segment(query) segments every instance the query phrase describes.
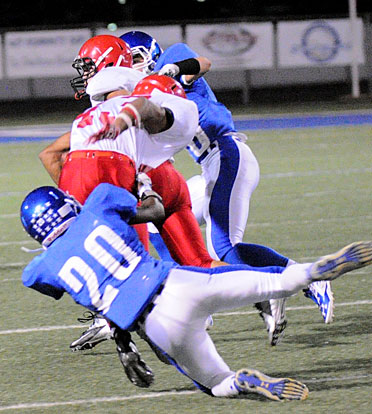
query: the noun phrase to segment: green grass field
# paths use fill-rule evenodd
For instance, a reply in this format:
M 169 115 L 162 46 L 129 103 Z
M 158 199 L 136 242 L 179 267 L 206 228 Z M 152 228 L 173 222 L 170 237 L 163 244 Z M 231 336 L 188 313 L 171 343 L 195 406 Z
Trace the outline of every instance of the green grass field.
M 173 368 L 158 361 L 145 343 L 133 335 L 145 359 L 155 372 L 156 382 L 148 391 L 134 387 L 126 379 L 112 341 L 101 344 L 93 350 L 82 353 L 70 353 L 69 344 L 86 328 L 75 320 L 84 311 L 66 296 L 58 302 L 25 288 L 20 281 L 22 270 L 34 255 L 22 251 L 21 246 L 33 248 L 39 247 L 22 230 L 18 214 L 20 203 L 27 192 L 38 186 L 52 184 L 36 156 L 47 142 L 2 144 L 0 155 L 0 305 L 1 312 L 0 333 L 0 413 L 90 413 L 165 413 L 169 414 L 198 413 L 245 413 L 268 414 L 347 413 L 370 414 L 372 410 L 372 268 L 362 269 L 333 282 L 336 304 L 334 324 L 325 325 L 317 308 L 301 294 L 288 299 L 288 325 L 283 342 L 276 348 L 270 348 L 262 321 L 252 307 L 215 315 L 215 325 L 210 332 L 221 354 L 233 369 L 253 367 L 273 376 L 289 376 L 305 382 L 310 390 L 309 399 L 303 402 L 275 403 L 255 397 L 243 400 L 215 399 L 195 390 L 190 382 Z M 352 127 L 297 130 L 259 131 L 249 134 L 248 143 L 260 162 L 261 180 L 251 200 L 251 210 L 244 240 L 268 245 L 301 262 L 310 261 L 355 240 L 372 239 L 372 126 Z M 186 152 L 177 156 L 176 165 L 187 178 L 200 171 Z

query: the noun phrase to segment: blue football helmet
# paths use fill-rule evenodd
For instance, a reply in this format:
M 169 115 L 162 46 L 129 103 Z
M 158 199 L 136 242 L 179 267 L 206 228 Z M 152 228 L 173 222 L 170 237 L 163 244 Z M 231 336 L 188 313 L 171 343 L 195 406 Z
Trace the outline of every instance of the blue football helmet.
M 50 186 L 43 186 L 34 190 L 27 195 L 22 204 L 20 210 L 21 221 L 26 232 L 46 249 L 54 241 L 67 230 L 81 210 L 81 205 L 72 197 L 57 188 Z
M 131 49 L 133 57 L 133 68 L 149 75 L 154 69 L 156 63 L 163 51 L 160 46 L 154 38 L 147 34 L 143 32 L 139 31 L 130 31 L 120 36 L 121 39 L 128 44 Z

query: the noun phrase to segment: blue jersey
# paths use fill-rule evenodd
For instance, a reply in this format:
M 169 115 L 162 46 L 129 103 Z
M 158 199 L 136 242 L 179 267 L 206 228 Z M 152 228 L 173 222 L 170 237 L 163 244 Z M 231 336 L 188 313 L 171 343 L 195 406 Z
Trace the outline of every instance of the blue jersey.
M 217 101 L 215 96 L 205 79 L 202 77 L 193 82 L 191 85 L 185 85 L 179 77 L 177 78 L 183 86 L 188 98 L 196 103 L 199 111 L 199 123 L 201 130 L 197 137 L 196 136 L 188 149 L 193 158 L 200 162 L 200 157 L 209 146 L 216 140 L 223 139 L 224 135 L 228 135 L 236 131 L 231 112 L 221 103 Z M 193 51 L 184 43 L 177 43 L 166 49 L 159 58 L 156 64 L 154 71 L 160 70 L 164 65 L 186 59 L 197 57 L 197 54 Z
M 34 258 L 24 271 L 22 278 L 24 285 L 56 299 L 60 299 L 65 291 L 78 303 L 103 315 L 123 329 L 133 329 L 136 321 L 159 290 L 167 276 L 173 264 L 159 261 L 153 258 L 148 254 L 139 240 L 135 230 L 127 223 L 136 213 L 137 199 L 124 189 L 108 184 L 100 184 L 89 196 L 81 212 L 65 233 L 56 240 L 45 252 Z

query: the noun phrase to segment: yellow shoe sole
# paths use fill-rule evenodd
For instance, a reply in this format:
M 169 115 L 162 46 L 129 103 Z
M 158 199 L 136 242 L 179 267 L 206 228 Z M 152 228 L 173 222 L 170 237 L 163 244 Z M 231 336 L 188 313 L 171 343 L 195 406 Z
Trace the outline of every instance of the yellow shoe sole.
M 372 264 L 372 241 L 359 241 L 346 246 L 337 252 L 333 254 L 322 257 L 311 266 L 310 275 L 313 281 L 324 280 L 333 280 L 345 273 L 361 268 L 368 265 Z

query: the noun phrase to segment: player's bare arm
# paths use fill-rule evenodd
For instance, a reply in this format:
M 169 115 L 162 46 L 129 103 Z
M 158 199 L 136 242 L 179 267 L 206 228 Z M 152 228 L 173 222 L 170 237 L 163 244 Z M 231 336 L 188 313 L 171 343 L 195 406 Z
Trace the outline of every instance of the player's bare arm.
M 132 127 L 133 126 L 146 129 L 151 134 L 159 133 L 168 129 L 172 126 L 174 119 L 172 111 L 171 111 L 156 104 L 143 97 L 139 97 L 133 101 L 124 105 L 123 108 L 112 123 L 109 122 L 105 124 L 101 130 L 94 134 L 89 138 L 89 142 L 92 143 L 102 139 L 115 139 L 124 131 Z
M 184 79 L 186 83 L 191 83 L 193 82 L 204 75 L 210 70 L 211 66 L 211 62 L 208 58 L 201 56 L 194 59 L 198 61 L 200 67 L 199 72 L 195 74 L 185 74 Z
M 60 175 L 65 158 L 70 148 L 70 132 L 66 132 L 45 148 L 39 153 L 39 158 L 45 168 L 54 182 L 58 184 L 59 177 Z
M 122 131 L 126 129 L 128 126 L 126 117 L 128 116 L 134 125 L 140 127 L 141 125 L 151 134 L 159 133 L 170 128 L 173 122 L 173 118 L 167 113 L 166 109 L 158 105 L 143 97 L 139 97 L 131 103 L 124 105 L 123 109 L 119 114 L 115 121 L 115 125 Z

